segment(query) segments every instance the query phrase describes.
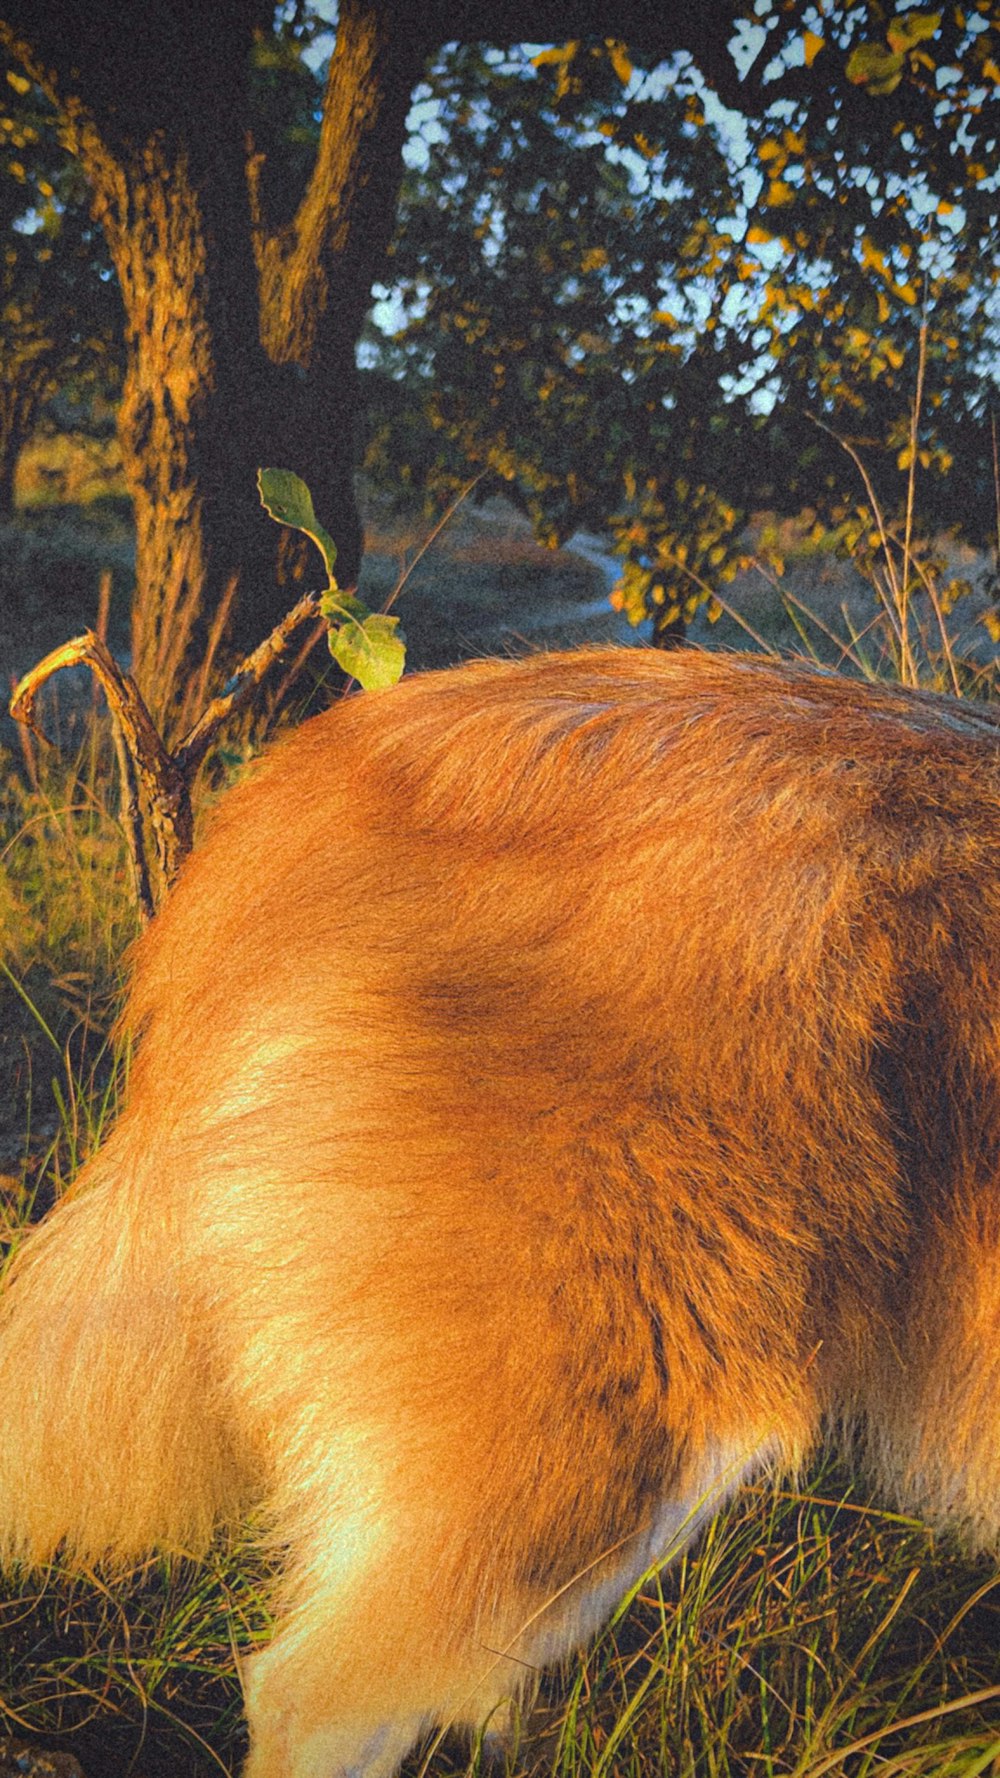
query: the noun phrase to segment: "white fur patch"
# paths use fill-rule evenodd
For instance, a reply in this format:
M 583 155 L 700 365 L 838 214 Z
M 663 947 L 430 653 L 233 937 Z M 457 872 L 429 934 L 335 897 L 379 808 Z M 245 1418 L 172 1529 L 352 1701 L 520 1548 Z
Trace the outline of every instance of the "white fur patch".
M 755 1445 L 710 1447 L 683 1495 L 664 1501 L 650 1525 L 616 1551 L 594 1565 L 593 1579 L 582 1575 L 546 1605 L 505 1650 L 518 1660 L 542 1667 L 557 1662 L 597 1634 L 631 1588 L 650 1570 L 665 1565 L 685 1547 L 745 1479 L 765 1466 L 772 1455 L 772 1441 L 766 1438 Z

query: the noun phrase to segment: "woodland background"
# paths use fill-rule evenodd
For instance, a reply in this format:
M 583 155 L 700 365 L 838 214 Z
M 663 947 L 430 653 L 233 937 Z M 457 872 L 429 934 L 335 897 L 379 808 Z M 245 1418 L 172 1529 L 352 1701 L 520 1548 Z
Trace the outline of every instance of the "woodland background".
M 1000 635 L 1000 23 L 993 0 L 913 8 L 872 0 L 736 0 L 594 3 L 342 0 L 337 14 L 262 0 L 0 1 L 0 662 L 5 681 L 87 624 L 109 637 L 172 742 L 239 656 L 256 645 L 316 575 L 317 557 L 262 513 L 255 474 L 269 464 L 303 475 L 337 547 L 339 584 L 402 618 L 411 667 L 586 638 L 797 648 L 840 670 L 993 697 Z M 517 1770 L 578 1775 L 995 1774 L 1000 1769 L 995 1574 L 859 1497 L 851 1478 L 826 1472 L 808 1490 L 742 1501 L 548 1693 L 549 1726 L 517 1754 Z M 87 685 L 53 684 L 43 716 L 61 751 L 4 725 L 0 734 L 0 1233 L 10 1242 L 63 1189 L 114 1113 L 122 1068 L 108 1041 L 124 948 L 136 925 L 106 721 Z M 234 1650 L 266 1632 L 262 1579 L 248 1550 L 224 1550 L 208 1571 L 151 1566 L 126 1594 L 58 1576 L 13 1590 L 0 1609 L 0 1773 L 14 1769 L 22 1741 L 76 1750 L 91 1777 L 230 1770 L 241 1746 Z M 219 742 L 195 786 L 203 808 L 274 728 L 344 690 L 321 649 Z M 465 1754 L 434 1751 L 434 1772 L 463 1770 Z

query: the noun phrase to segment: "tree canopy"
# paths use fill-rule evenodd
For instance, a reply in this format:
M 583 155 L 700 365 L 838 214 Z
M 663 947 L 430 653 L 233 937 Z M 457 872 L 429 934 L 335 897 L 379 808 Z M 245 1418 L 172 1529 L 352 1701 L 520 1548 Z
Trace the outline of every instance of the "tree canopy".
M 720 106 L 686 54 L 643 69 L 622 41 L 506 53 L 458 45 L 436 59 L 417 96 L 426 121 L 422 152 L 404 183 L 391 269 L 403 316 L 390 340 L 372 336 L 372 359 L 385 376 L 370 463 L 428 485 L 464 479 L 474 463 L 516 480 L 539 526 L 558 536 L 580 524 L 611 524 L 623 557 L 622 598 L 636 616 L 651 607 L 665 630 L 739 562 L 738 526 L 750 502 L 843 516 L 855 468 L 815 418 L 865 450 L 891 499 L 914 450 L 935 481 L 929 504 L 935 518 L 989 528 L 986 480 L 968 472 L 989 447 L 982 414 L 998 376 L 998 31 L 985 4 L 978 11 L 900 14 L 886 24 L 873 9 L 785 7 L 756 51 L 759 76 L 738 110 Z M 910 438 L 918 382 L 922 385 L 919 437 Z

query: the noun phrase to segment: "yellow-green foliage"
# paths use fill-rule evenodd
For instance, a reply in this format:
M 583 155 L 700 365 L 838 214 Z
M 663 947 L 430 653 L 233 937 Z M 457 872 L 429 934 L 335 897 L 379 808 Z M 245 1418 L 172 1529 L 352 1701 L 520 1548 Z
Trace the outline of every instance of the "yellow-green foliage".
M 80 433 L 39 434 L 25 448 L 18 462 L 15 486 L 19 506 L 35 508 L 52 504 L 74 503 L 86 506 L 98 499 L 109 497 L 121 498 L 125 492 L 117 437 L 93 437 Z

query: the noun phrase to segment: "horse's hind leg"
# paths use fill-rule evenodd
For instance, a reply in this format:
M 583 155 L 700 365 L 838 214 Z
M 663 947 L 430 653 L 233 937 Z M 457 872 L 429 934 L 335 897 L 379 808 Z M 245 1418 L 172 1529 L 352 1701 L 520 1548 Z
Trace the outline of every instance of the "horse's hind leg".
M 243 1778 L 389 1778 L 412 1747 L 428 1729 L 481 1721 L 503 1708 L 504 1695 L 523 1689 L 521 1669 L 485 1648 L 471 1624 L 462 1635 L 454 1620 L 447 1621 L 432 1563 L 426 1564 L 426 1585 L 418 1583 L 419 1554 L 412 1549 L 332 1593 L 319 1581 L 278 1629 L 271 1645 L 246 1663 L 246 1705 L 252 1745 Z
M 243 1778 L 389 1778 L 414 1745 L 428 1730 L 455 1727 L 502 1747 L 533 1698 L 539 1673 L 591 1638 L 640 1574 L 684 1545 L 747 1471 L 757 1468 L 768 1452 L 748 1442 L 707 1451 L 648 1521 L 601 1552 L 546 1588 L 514 1576 L 528 1576 L 538 1554 L 528 1512 L 519 1517 L 528 1534 L 519 1544 L 517 1522 L 507 1521 L 503 1571 L 474 1497 L 462 1515 L 456 1499 L 444 1524 L 432 1482 L 424 1475 L 425 1493 L 397 1506 L 371 1501 L 355 1522 L 342 1507 L 323 1521 L 313 1500 L 314 1548 L 297 1552 L 292 1579 L 295 1602 L 269 1647 L 248 1664 L 247 1702 L 252 1752 Z

